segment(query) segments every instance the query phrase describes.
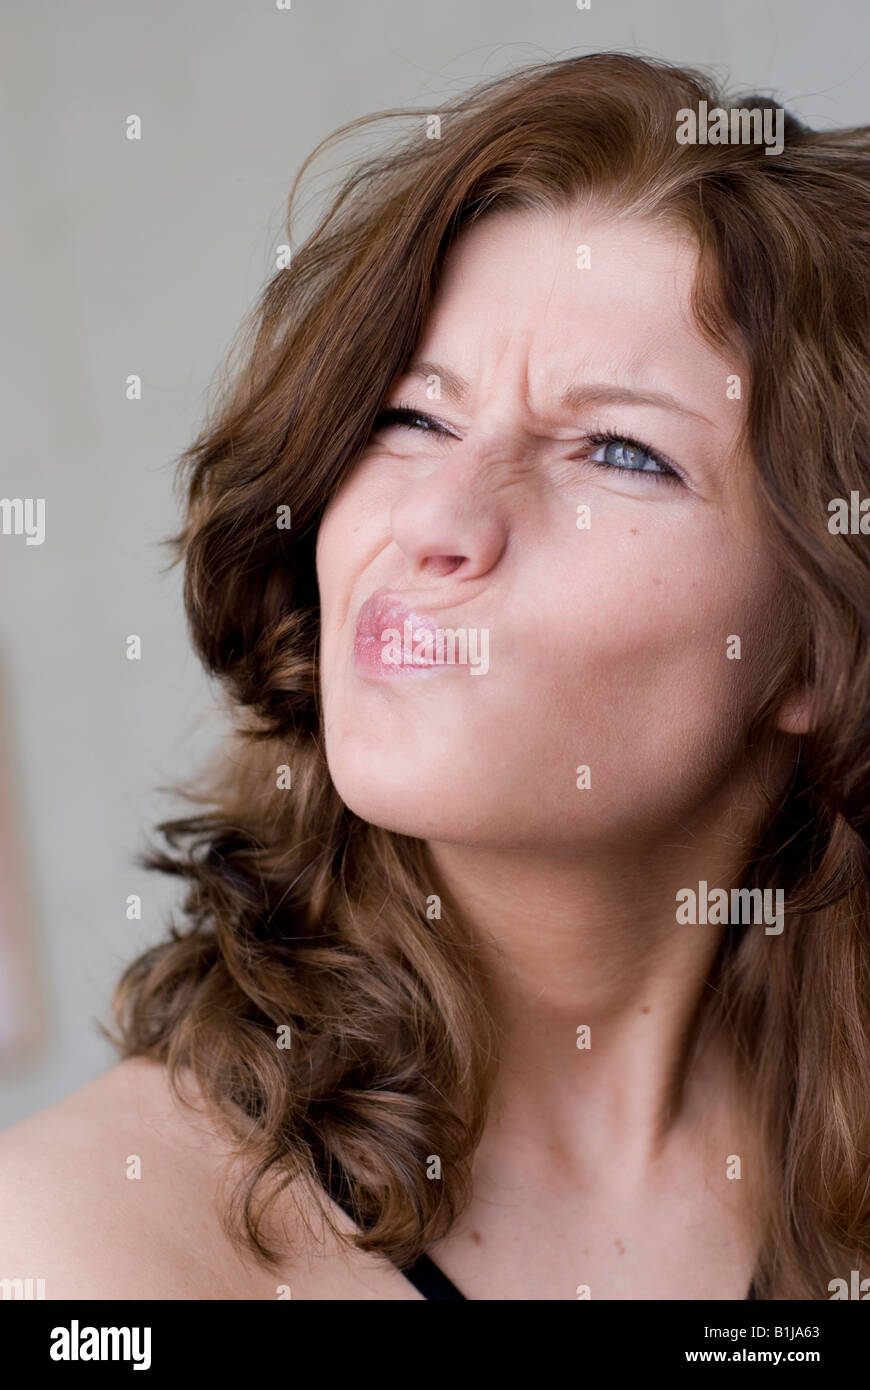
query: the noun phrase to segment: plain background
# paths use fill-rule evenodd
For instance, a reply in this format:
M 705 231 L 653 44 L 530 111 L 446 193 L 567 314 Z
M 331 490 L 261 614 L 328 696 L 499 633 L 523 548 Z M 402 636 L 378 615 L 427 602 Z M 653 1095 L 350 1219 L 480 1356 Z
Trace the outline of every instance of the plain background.
M 46 537 L 41 547 L 0 534 L 0 707 L 15 840 L 22 854 L 40 997 L 32 1006 L 32 1047 L 0 1068 L 0 1128 L 51 1103 L 100 1074 L 116 1057 L 95 1028 L 123 965 L 164 931 L 174 892 L 134 864 L 150 827 L 174 805 L 157 792 L 219 754 L 220 723 L 213 693 L 188 646 L 178 570 L 167 573 L 162 540 L 178 526 L 173 463 L 201 424 L 209 390 L 239 323 L 273 269 L 291 180 L 315 143 L 344 121 L 400 104 L 427 111 L 475 82 L 533 61 L 614 48 L 712 68 L 739 90 L 768 92 L 818 128 L 870 123 L 870 13 L 853 0 L 678 0 L 595 0 L 581 11 L 574 0 L 293 0 L 289 11 L 263 0 L 3 0 L 0 99 L 4 137 L 0 151 L 2 254 L 2 496 L 46 498 Z M 124 641 L 133 632 L 143 639 L 142 661 L 127 661 Z M 143 380 L 143 400 L 125 399 L 126 377 L 135 372 Z M 126 899 L 142 894 L 142 921 L 127 921 Z M 142 117 L 142 141 L 124 138 L 129 114 Z

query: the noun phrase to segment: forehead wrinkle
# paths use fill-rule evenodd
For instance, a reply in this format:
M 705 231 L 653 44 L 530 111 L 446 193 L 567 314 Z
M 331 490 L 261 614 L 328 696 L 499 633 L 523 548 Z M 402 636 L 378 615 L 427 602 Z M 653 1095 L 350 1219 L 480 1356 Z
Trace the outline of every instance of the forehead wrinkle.
M 610 382 L 591 382 L 575 381 L 566 386 L 556 399 L 556 404 L 563 409 L 581 411 L 595 405 L 646 404 L 696 419 L 712 427 L 714 422 L 700 412 L 693 410 L 670 393 L 637 386 L 620 385 Z M 445 394 L 457 403 L 462 403 L 467 399 L 470 389 L 470 382 L 442 364 L 421 360 L 408 370 L 407 375 L 416 379 L 426 380 L 430 375 L 436 375 Z M 529 412 L 535 414 L 527 366 L 524 371 L 523 400 Z

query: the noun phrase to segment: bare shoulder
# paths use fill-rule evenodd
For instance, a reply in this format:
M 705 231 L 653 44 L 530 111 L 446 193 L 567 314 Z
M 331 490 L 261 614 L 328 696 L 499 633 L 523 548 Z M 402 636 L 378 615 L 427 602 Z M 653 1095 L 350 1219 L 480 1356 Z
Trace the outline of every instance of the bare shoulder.
M 287 1253 L 279 1271 L 265 1267 L 226 1236 L 220 1214 L 237 1175 L 229 1141 L 215 1129 L 193 1087 L 185 1086 L 193 1108 L 176 1099 L 163 1066 L 143 1059 L 131 1059 L 54 1105 L 0 1134 L 0 1298 L 22 1296 L 14 1282 L 43 1281 L 45 1299 L 169 1300 L 380 1299 L 420 1298 L 411 1285 L 380 1258 L 353 1251 L 326 1228 L 318 1204 L 296 1184 L 288 1189 L 266 1234 Z M 338 1225 L 352 1232 L 352 1224 L 339 1214 Z
M 229 1148 L 205 1118 L 180 1103 L 172 1093 L 164 1067 L 149 1061 L 131 1058 L 56 1104 L 0 1134 L 0 1280 L 43 1280 L 46 1299 L 218 1298 L 246 1296 L 238 1291 L 251 1287 L 252 1272 L 226 1239 L 220 1227 L 217 1208 L 218 1191 L 230 1157 Z M 219 1282 L 209 1267 L 218 1259 Z

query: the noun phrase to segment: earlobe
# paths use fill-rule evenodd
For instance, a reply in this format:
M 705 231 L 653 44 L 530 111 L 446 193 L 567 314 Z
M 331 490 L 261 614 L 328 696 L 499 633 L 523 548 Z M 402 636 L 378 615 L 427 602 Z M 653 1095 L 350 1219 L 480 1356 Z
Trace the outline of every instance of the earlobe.
M 813 724 L 811 695 L 808 688 L 804 687 L 787 695 L 779 708 L 776 718 L 776 725 L 779 730 L 788 734 L 801 735 L 811 732 Z

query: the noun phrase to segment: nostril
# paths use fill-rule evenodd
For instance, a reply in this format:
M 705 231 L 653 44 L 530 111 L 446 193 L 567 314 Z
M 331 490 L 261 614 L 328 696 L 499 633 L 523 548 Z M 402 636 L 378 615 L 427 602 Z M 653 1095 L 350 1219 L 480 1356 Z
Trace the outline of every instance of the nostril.
M 465 562 L 466 556 L 429 556 L 424 563 L 424 568 L 428 574 L 438 577 L 445 577 L 451 575 Z

